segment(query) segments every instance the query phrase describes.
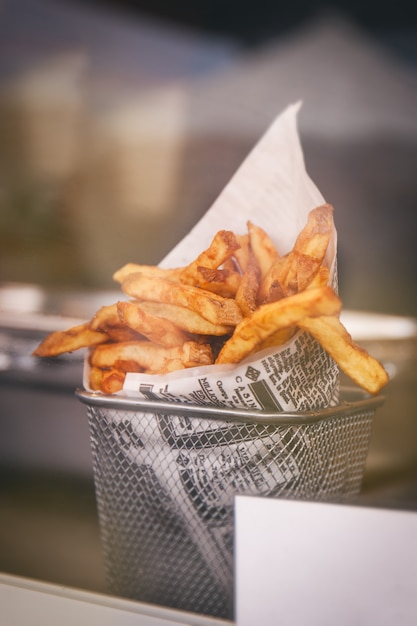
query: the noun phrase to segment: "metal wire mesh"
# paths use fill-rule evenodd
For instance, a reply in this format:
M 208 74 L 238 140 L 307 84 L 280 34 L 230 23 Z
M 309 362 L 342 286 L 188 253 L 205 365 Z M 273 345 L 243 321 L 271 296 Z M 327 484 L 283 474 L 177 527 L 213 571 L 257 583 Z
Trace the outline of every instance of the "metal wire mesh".
M 272 424 L 219 420 L 210 418 L 163 414 L 90 404 L 88 410 L 97 501 L 105 560 L 110 591 L 114 594 L 151 603 L 233 620 L 233 503 L 235 494 L 322 500 L 339 500 L 359 493 L 370 439 L 375 406 L 347 405 L 346 410 L 315 419 L 312 423 Z

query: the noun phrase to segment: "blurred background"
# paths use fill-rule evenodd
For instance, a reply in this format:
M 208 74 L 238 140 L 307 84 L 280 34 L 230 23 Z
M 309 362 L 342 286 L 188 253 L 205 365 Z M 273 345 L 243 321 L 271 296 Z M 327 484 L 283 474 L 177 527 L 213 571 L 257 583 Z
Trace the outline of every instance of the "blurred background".
M 415 9 L 409 0 L 386 3 L 358 0 L 273 2 L 266 0 L 135 1 L 73 0 L 0 0 L 0 429 L 0 570 L 95 590 L 105 590 L 99 542 L 85 408 L 73 397 L 82 375 L 82 355 L 71 355 L 53 363 L 35 364 L 29 354 L 45 333 L 91 316 L 103 303 L 114 302 L 112 273 L 126 262 L 158 263 L 207 210 L 266 128 L 289 103 L 304 100 L 298 123 L 308 172 L 328 202 L 334 205 L 338 237 L 339 289 L 346 310 L 390 317 L 384 331 L 371 316 L 363 341 L 394 375 L 376 423 L 364 485 L 363 503 L 417 509 L 417 360 L 416 353 L 417 279 L 416 230 L 417 192 L 417 27 Z
M 346 307 L 414 315 L 417 311 L 413 222 L 417 195 L 415 171 L 417 131 L 416 46 L 414 14 L 404 0 L 389 7 L 383 3 L 335 2 L 217 2 L 112 2 L 61 0 L 2 0 L 0 7 L 0 281 L 5 282 L 34 282 L 47 288 L 113 288 L 112 273 L 125 262 L 157 263 L 205 212 L 272 120 L 289 104 L 302 98 L 304 104 L 298 121 L 308 171 L 328 202 L 335 206 L 339 239 L 340 289 Z

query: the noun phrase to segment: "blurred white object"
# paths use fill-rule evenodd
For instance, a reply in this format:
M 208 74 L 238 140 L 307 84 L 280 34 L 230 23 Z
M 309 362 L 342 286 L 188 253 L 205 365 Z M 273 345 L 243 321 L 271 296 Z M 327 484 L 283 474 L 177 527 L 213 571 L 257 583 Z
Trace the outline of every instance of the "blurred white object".
M 237 626 L 289 624 L 314 626 L 351 625 L 411 626 L 417 623 L 416 578 L 417 515 L 413 512 L 395 511 L 342 504 L 334 504 L 236 496 L 236 570 Z
M 347 310 L 341 312 L 341 320 L 352 336 L 356 341 L 387 340 L 409 339 L 417 337 L 417 320 L 413 318 L 381 314 L 370 312 L 362 312 Z

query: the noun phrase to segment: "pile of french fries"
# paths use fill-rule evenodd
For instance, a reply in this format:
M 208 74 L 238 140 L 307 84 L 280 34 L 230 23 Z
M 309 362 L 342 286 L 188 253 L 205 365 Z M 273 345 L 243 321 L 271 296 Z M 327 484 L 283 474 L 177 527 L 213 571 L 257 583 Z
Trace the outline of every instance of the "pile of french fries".
M 300 329 L 311 333 L 350 378 L 369 393 L 376 395 L 388 381 L 388 376 L 381 364 L 355 343 L 340 321 L 341 301 L 329 284 L 330 277 L 325 258 L 334 227 L 332 205 L 325 204 L 312 210 L 291 251 L 281 256 L 265 230 L 248 221 L 246 233 L 239 235 L 227 230 L 221 230 L 216 233 L 209 247 L 187 266 L 171 269 L 129 263 L 116 271 L 113 277 L 121 286 L 125 299 L 101 308 L 90 321 L 64 331 L 53 332 L 44 339 L 33 354 L 39 357 L 53 357 L 87 347 L 90 367 L 89 384 L 92 389 L 109 395 L 122 390 L 126 372 L 165 374 L 179 369 L 218 364 L 237 363 L 268 347 L 279 346 L 286 342 Z

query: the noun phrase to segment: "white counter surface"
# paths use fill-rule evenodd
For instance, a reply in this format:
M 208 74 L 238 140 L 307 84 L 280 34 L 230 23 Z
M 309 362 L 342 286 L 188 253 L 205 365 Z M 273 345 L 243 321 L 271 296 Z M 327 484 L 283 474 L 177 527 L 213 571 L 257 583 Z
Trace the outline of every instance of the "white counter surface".
M 1 626 L 77 626 L 84 624 L 91 626 L 220 626 L 225 626 L 231 622 L 135 602 L 101 594 L 97 594 L 14 576 L 0 574 L 0 618 Z

